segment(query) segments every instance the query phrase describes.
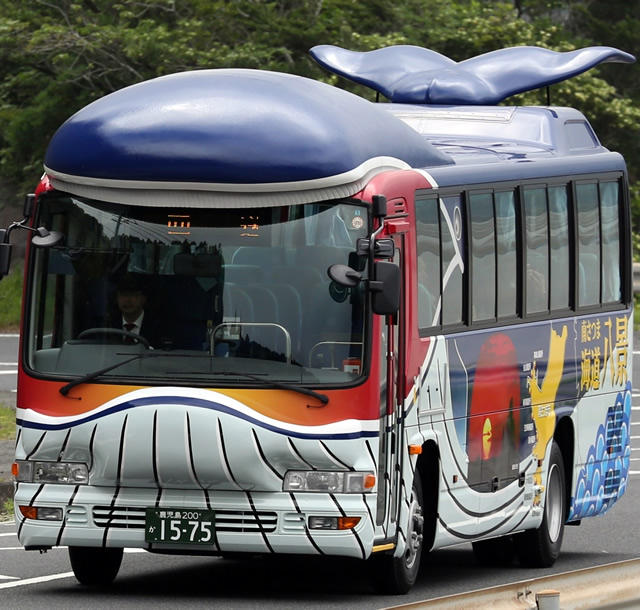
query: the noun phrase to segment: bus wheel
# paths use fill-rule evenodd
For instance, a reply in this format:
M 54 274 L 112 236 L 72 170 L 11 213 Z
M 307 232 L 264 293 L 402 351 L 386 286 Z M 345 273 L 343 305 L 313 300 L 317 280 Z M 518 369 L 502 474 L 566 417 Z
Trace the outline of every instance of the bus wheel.
M 76 578 L 82 585 L 91 586 L 102 586 L 111 584 L 118 572 L 120 567 L 123 555 L 123 548 L 108 548 L 72 547 L 69 548 L 69 556 L 72 569 Z
M 399 557 L 388 555 L 372 558 L 373 568 L 372 575 L 374 579 L 373 583 L 375 588 L 379 593 L 392 594 L 403 594 L 409 591 L 414 584 L 417 578 L 423 546 L 424 521 L 422 488 L 419 473 L 416 472 L 410 499 L 409 516 L 406 537 L 406 546 L 403 555 Z
M 566 511 L 565 476 L 562 454 L 558 445 L 553 441 L 547 481 L 544 514 L 542 523 L 538 529 L 523 532 L 514 536 L 516 551 L 521 564 L 527 567 L 548 567 L 552 565 L 559 555 L 562 543 Z
M 513 541 L 511 536 L 506 536 L 491 539 L 472 542 L 473 551 L 476 561 L 481 565 L 505 566 L 512 565 L 515 553 Z

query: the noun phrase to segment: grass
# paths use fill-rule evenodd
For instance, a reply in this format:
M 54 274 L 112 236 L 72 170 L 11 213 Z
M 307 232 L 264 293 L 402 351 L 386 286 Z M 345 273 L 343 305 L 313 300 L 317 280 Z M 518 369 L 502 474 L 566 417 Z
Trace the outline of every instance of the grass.
M 10 440 L 15 439 L 16 428 L 15 417 L 15 410 L 12 408 L 2 404 L 0 404 L 0 440 Z
M 0 505 L 0 521 L 12 520 L 14 516 L 14 504 L 12 499 L 7 499 L 4 504 Z
M 20 321 L 21 305 L 23 281 L 23 270 L 24 266 L 21 261 L 13 266 L 8 276 L 1 278 L 0 285 L 0 328 L 5 332 L 18 330 Z

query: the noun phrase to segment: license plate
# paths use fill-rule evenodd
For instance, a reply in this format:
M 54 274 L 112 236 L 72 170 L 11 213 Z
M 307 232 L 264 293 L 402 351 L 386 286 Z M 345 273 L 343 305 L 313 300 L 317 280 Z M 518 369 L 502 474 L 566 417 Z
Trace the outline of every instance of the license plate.
M 214 514 L 212 510 L 189 509 L 147 508 L 145 523 L 145 542 L 155 543 L 200 544 L 214 544 Z

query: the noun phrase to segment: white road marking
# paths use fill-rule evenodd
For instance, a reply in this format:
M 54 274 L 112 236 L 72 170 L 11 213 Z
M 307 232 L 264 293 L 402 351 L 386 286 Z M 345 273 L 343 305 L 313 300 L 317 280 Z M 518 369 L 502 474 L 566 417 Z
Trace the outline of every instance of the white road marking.
M 0 533 L 0 537 L 3 536 L 14 536 L 18 535 L 14 532 L 10 532 L 8 533 Z
M 10 588 L 51 581 L 61 579 L 73 577 L 73 572 L 67 572 L 63 573 L 55 574 L 39 577 L 26 579 L 5 583 L 0 584 L 0 589 Z
M 6 575 L 1 575 L 0 573 L 0 580 L 19 580 L 19 577 L 10 576 Z
M 16 370 L 1 370 L 0 373 L 0 375 L 16 375 L 18 371 Z

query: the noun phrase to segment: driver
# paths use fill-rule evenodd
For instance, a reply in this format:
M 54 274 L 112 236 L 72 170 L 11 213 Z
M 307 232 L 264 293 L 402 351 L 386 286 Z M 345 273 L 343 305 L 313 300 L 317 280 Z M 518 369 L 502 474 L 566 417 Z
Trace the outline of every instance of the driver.
M 141 278 L 132 274 L 126 274 L 118 281 L 116 292 L 116 301 L 120 316 L 115 318 L 113 326 L 147 339 L 152 346 L 158 345 L 158 324 L 145 308 L 147 303 L 147 294 Z M 136 342 L 132 337 L 128 342 Z

